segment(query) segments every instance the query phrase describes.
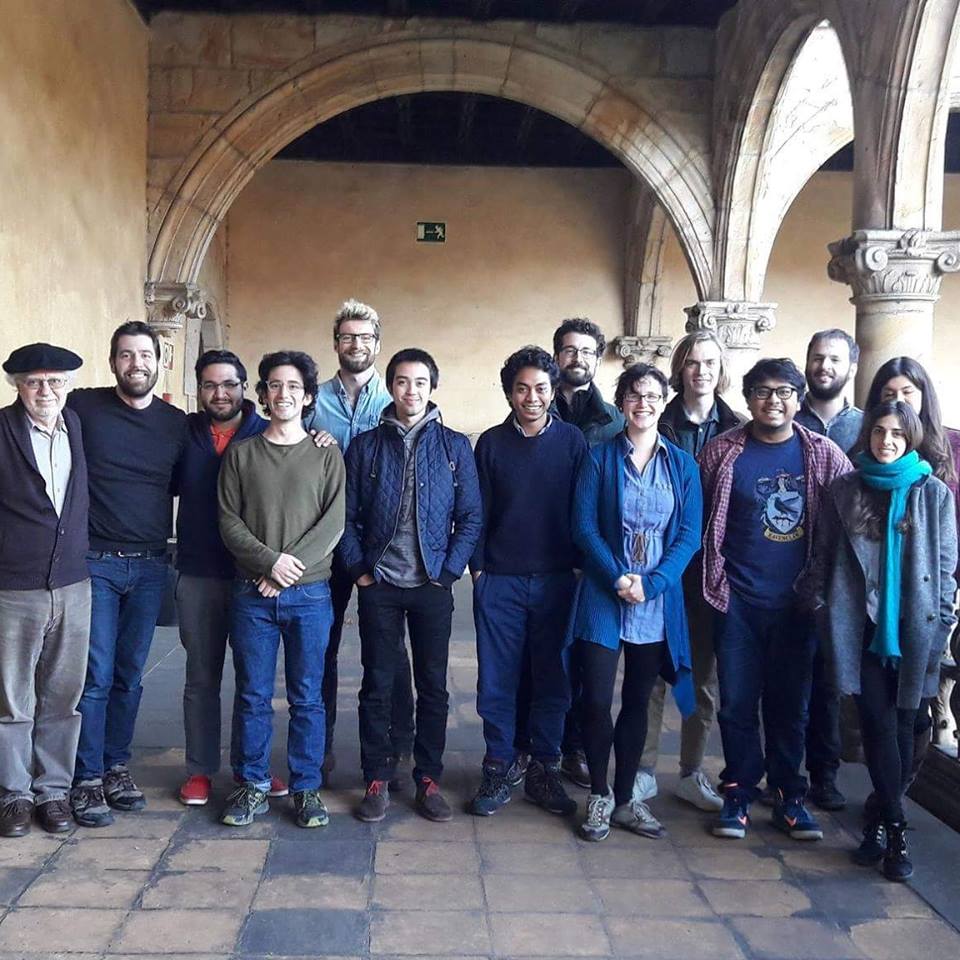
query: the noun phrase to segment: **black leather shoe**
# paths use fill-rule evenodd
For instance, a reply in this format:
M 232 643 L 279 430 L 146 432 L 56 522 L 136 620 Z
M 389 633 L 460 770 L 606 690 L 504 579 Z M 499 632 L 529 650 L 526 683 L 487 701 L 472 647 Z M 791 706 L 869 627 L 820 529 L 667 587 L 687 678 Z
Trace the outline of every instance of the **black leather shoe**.
M 65 798 L 41 803 L 36 808 L 36 818 L 41 827 L 48 833 L 61 833 L 68 832 L 74 825 L 73 813 L 69 803 Z
M 837 788 L 835 781 L 831 780 L 813 781 L 807 795 L 807 799 L 820 809 L 827 811 L 838 811 L 844 809 L 846 805 L 846 799 L 842 792 Z
M 25 836 L 30 832 L 33 809 L 33 804 L 30 800 L 19 799 L 6 804 L 0 809 L 0 836 L 13 838 Z

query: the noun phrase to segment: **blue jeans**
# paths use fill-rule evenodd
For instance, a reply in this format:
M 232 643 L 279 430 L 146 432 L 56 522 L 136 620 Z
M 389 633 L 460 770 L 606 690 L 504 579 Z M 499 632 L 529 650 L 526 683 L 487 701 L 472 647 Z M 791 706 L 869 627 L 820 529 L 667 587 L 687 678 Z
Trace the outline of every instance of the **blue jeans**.
M 124 558 L 90 551 L 87 564 L 91 575 L 91 619 L 89 652 L 84 690 L 78 705 L 82 720 L 73 782 L 102 777 L 105 770 L 117 764 L 127 764 L 142 692 L 142 673 L 149 651 L 167 584 L 168 564 L 166 557 Z
M 523 576 L 492 574 L 485 571 L 474 584 L 473 608 L 477 639 L 478 677 L 477 709 L 482 718 L 487 760 L 503 766 L 512 762 L 516 752 L 517 699 L 525 660 L 529 660 L 530 674 L 529 732 L 533 759 L 549 763 L 559 757 L 566 713 L 570 704 L 570 692 L 564 644 L 574 591 L 573 572 Z
M 234 582 L 230 642 L 233 652 L 236 686 L 234 747 L 234 773 L 240 780 L 269 786 L 273 711 L 272 702 L 280 640 L 284 646 L 284 667 L 289 715 L 287 753 L 291 791 L 320 788 L 325 738 L 325 714 L 322 696 L 324 660 L 333 614 L 329 584 L 325 581 L 287 588 L 276 598 L 264 598 L 250 580 Z
M 739 788 L 749 802 L 757 796 L 757 785 L 766 771 L 769 787 L 782 790 L 786 798 L 804 796 L 808 783 L 801 773 L 816 640 L 810 621 L 793 608 L 769 609 L 754 607 L 732 591 L 727 614 L 718 614 L 715 637 L 720 700 L 719 721 L 725 761 L 720 777 L 723 784 Z M 761 744 L 759 710 L 762 700 L 765 746 Z

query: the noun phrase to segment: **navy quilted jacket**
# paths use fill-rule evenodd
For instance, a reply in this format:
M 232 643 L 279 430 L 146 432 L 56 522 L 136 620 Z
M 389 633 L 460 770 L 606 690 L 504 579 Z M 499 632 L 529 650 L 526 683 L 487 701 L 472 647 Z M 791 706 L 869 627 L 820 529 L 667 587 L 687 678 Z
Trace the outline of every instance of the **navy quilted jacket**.
M 415 448 L 415 464 L 418 531 L 423 562 L 429 578 L 448 587 L 462 575 L 482 530 L 482 507 L 474 457 L 468 438 L 435 420 L 426 424 Z M 346 527 L 338 549 L 342 561 L 354 581 L 365 574 L 375 575 L 377 563 L 393 537 L 400 509 L 404 467 L 404 442 L 393 425 L 384 423 L 357 436 L 346 451 Z

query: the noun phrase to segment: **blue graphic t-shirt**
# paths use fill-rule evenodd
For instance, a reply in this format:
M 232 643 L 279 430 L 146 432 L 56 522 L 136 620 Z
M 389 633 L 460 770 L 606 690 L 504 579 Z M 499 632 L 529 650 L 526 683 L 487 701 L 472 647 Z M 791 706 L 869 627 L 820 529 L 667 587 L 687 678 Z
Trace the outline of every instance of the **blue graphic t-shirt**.
M 752 605 L 768 609 L 790 606 L 793 598 L 792 585 L 804 565 L 806 553 L 806 498 L 803 451 L 799 437 L 795 432 L 790 439 L 779 443 L 764 443 L 748 437 L 743 453 L 735 460 L 730 504 L 722 552 L 725 559 L 725 569 L 731 588 Z

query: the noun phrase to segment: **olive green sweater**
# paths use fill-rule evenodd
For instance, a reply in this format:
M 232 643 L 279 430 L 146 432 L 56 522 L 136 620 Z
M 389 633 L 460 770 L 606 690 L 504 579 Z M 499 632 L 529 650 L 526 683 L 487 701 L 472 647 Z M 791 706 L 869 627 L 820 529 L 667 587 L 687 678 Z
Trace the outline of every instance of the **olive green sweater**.
M 270 443 L 262 434 L 238 443 L 230 444 L 225 452 L 219 476 L 219 526 L 225 544 L 237 560 L 238 576 L 253 579 L 269 574 L 281 552 L 293 555 L 306 566 L 299 585 L 329 579 L 332 553 L 343 532 L 345 511 L 345 469 L 342 455 L 337 447 L 317 448 L 309 436 L 293 446 Z

